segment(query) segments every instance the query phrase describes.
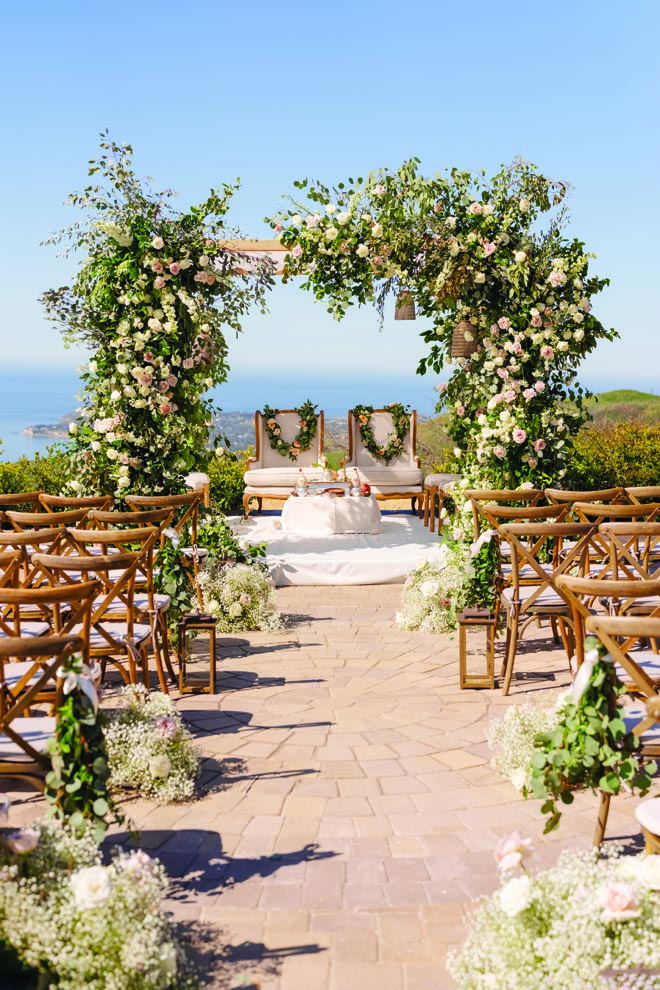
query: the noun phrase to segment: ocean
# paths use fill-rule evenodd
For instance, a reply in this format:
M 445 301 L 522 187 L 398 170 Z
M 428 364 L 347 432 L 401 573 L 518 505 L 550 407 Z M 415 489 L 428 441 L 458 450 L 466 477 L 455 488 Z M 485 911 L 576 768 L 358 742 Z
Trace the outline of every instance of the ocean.
M 281 372 L 276 369 L 270 372 L 230 372 L 229 380 L 211 393 L 215 402 L 224 412 L 245 412 L 251 415 L 266 404 L 276 408 L 294 408 L 309 398 L 329 417 L 345 417 L 349 408 L 359 403 L 380 406 L 393 401 L 401 401 L 416 409 L 420 415 L 430 416 L 434 413 L 437 396 L 435 387 L 439 380 L 436 376 L 399 377 L 390 374 L 381 376 L 348 374 L 315 370 L 296 373 Z M 76 371 L 65 368 L 5 368 L 0 369 L 0 460 L 11 461 L 23 455 L 32 456 L 37 452 L 42 453 L 56 440 L 46 437 L 29 437 L 22 432 L 28 426 L 57 423 L 63 417 L 73 416 L 79 403 L 75 399 L 80 386 Z
M 212 392 L 216 404 L 225 412 L 244 412 L 250 414 L 267 404 L 277 408 L 296 407 L 309 398 L 329 417 L 345 417 L 349 408 L 359 403 L 381 406 L 393 401 L 407 403 L 422 416 L 433 416 L 437 399 L 435 387 L 441 379 L 433 375 L 419 376 L 397 376 L 390 373 L 379 375 L 317 370 L 289 373 L 274 369 L 252 373 L 244 371 L 230 372 L 229 380 Z M 56 423 L 63 417 L 73 416 L 78 404 L 76 397 L 80 384 L 75 370 L 68 368 L 14 367 L 0 369 L 0 460 L 13 460 L 23 455 L 32 456 L 37 452 L 42 453 L 55 441 L 51 438 L 26 436 L 23 431 L 27 426 Z M 619 379 L 585 374 L 580 381 L 595 392 L 624 387 L 649 392 L 657 392 L 657 381 L 653 379 Z

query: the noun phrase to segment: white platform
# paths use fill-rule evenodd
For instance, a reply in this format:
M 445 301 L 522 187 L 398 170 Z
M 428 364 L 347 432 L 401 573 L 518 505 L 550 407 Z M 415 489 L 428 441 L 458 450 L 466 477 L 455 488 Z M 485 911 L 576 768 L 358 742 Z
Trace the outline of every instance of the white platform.
M 267 560 L 276 586 L 299 585 L 348 585 L 401 583 L 410 571 L 423 561 L 438 556 L 441 543 L 436 534 L 432 534 L 415 515 L 382 515 L 383 532 L 377 535 L 341 534 L 323 537 L 312 537 L 283 533 L 278 516 L 252 516 L 246 521 L 237 516 L 228 520 L 239 537 L 251 543 L 268 542 Z

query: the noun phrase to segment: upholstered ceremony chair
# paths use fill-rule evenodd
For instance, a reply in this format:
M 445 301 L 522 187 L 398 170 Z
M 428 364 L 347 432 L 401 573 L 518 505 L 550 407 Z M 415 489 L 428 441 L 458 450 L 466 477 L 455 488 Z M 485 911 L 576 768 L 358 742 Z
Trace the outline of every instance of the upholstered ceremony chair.
M 372 494 L 378 500 L 397 499 L 410 500 L 413 511 L 417 502 L 421 503 L 424 495 L 424 477 L 421 468 L 421 461 L 416 452 L 417 413 L 414 409 L 410 414 L 410 424 L 408 432 L 403 439 L 402 452 L 390 460 L 388 464 L 374 456 L 365 448 L 360 432 L 359 425 L 351 409 L 348 414 L 349 457 L 341 464 L 349 479 L 353 480 L 356 468 L 360 482 L 370 484 Z M 386 446 L 394 430 L 393 417 L 389 408 L 373 409 L 370 418 L 369 427 L 373 432 L 376 442 Z
M 244 477 L 245 487 L 243 502 L 245 519 L 249 514 L 251 501 L 256 500 L 260 512 L 264 498 L 285 502 L 296 486 L 301 467 L 308 481 L 319 482 L 323 480 L 323 469 L 313 467 L 313 463 L 320 463 L 324 448 L 324 412 L 317 413 L 317 425 L 315 434 L 309 449 L 301 452 L 293 460 L 271 447 L 270 440 L 266 432 L 263 413 L 255 411 L 255 457 L 248 460 Z M 300 428 L 300 422 L 297 410 L 279 410 L 276 419 L 283 439 L 289 443 L 293 442 Z

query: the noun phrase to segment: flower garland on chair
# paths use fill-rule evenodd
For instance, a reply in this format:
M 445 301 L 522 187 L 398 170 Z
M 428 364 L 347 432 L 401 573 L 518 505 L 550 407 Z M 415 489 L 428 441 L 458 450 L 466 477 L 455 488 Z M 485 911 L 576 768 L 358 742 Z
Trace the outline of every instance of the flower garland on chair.
M 317 414 L 316 407 L 310 400 L 306 400 L 302 405 L 294 410 L 299 415 L 299 431 L 292 442 L 285 441 L 281 435 L 281 428 L 278 424 L 276 418 L 283 410 L 274 409 L 266 405 L 261 414 L 263 418 L 265 430 L 269 440 L 271 449 L 278 451 L 281 455 L 286 455 L 292 460 L 296 460 L 298 454 L 309 449 L 317 431 Z
M 384 460 L 386 464 L 399 455 L 404 451 L 404 440 L 410 429 L 410 412 L 402 403 L 390 403 L 385 409 L 391 413 L 394 432 L 389 435 L 387 445 L 378 444 L 373 431 L 369 424 L 374 410 L 372 406 L 362 405 L 357 405 L 352 411 L 359 429 L 361 440 L 366 450 L 377 460 Z

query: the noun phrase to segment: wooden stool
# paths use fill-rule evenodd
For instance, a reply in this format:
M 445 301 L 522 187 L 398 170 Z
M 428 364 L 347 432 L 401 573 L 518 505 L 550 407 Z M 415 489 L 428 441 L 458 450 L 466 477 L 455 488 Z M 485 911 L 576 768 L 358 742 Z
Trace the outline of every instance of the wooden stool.
M 660 854 L 660 798 L 652 798 L 639 803 L 635 809 L 635 816 L 642 829 L 645 841 L 645 849 L 647 854 L 652 854 L 656 855 Z
M 429 526 L 430 519 L 430 532 L 435 532 L 436 502 L 436 498 L 438 501 L 438 509 L 440 506 L 440 502 L 444 495 L 450 488 L 457 476 L 452 474 L 431 474 L 425 478 L 423 487 L 424 491 L 423 502 L 423 507 L 420 502 L 420 509 L 419 514 L 421 519 L 423 513 L 423 521 L 425 526 Z M 440 530 L 440 524 L 437 529 Z

